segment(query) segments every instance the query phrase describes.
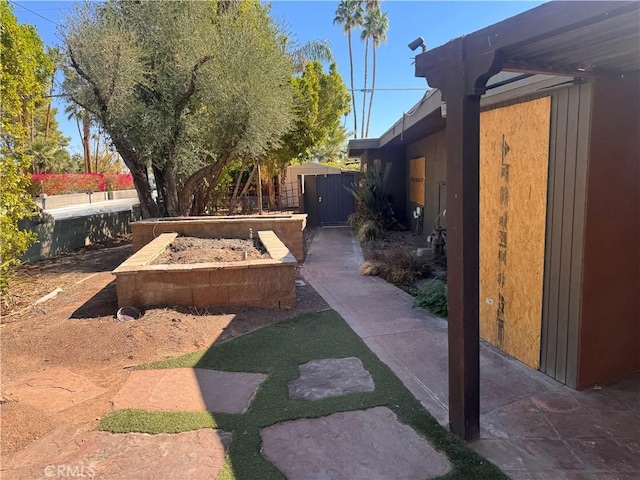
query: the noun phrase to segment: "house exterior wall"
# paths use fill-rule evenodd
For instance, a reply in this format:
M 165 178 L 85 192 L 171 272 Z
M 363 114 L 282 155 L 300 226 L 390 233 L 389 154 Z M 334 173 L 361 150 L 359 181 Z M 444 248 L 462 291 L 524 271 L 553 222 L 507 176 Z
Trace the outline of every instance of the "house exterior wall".
M 590 130 L 592 87 L 588 83 L 558 90 L 552 93 L 549 146 L 549 164 L 542 322 L 540 362 L 540 369 L 553 378 L 574 388 L 577 384 L 578 340 L 581 310 L 582 260 L 586 196 L 586 181 L 588 161 L 588 142 Z
M 446 207 L 446 156 L 445 129 L 407 146 L 405 152 L 405 164 L 409 164 L 410 160 L 419 157 L 425 157 L 426 166 L 425 171 L 425 199 L 423 223 L 423 232 L 425 236 L 430 234 L 436 222 L 438 216 Z M 417 205 L 409 201 L 407 192 L 407 220 L 410 224 L 411 230 L 415 229 L 416 220 L 412 217 Z M 446 226 L 446 216 L 441 219 L 441 225 Z M 409 175 L 406 177 L 406 186 L 410 183 Z
M 365 151 L 362 157 L 362 164 L 373 164 L 374 160 L 378 159 L 383 163 L 383 169 L 387 162 L 392 164 L 387 186 L 387 194 L 397 219 L 401 224 L 408 225 L 407 210 L 408 197 L 407 180 L 407 162 L 404 161 L 404 147 L 391 147 Z
M 594 82 L 589 167 L 588 171 L 582 295 L 582 319 L 580 330 L 578 387 L 583 388 L 640 368 L 640 147 L 639 142 L 640 123 L 639 76 L 635 74 L 619 79 L 599 79 Z

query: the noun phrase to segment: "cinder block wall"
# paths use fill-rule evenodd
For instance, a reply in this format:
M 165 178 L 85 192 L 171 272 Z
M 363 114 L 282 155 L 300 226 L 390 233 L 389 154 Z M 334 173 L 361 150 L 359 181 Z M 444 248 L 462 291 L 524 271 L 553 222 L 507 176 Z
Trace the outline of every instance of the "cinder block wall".
M 35 232 L 37 236 L 36 242 L 30 247 L 22 258 L 22 261 L 36 262 L 76 250 L 90 244 L 106 240 L 130 232 L 131 223 L 141 218 L 139 205 L 132 208 L 116 212 L 71 217 L 56 220 L 52 216 L 45 214 L 38 219 L 25 220 L 20 223 L 20 229 Z

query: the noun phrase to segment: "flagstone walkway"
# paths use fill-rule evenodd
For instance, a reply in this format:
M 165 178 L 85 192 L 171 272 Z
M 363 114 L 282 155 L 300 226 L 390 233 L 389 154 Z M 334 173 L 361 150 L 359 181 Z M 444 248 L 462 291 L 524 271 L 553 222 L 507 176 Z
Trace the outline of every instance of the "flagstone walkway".
M 453 468 L 447 457 L 436 450 L 410 427 L 400 422 L 395 413 L 384 406 L 370 409 L 336 413 L 314 419 L 299 419 L 276 424 L 262 430 L 263 455 L 291 480 L 333 479 L 368 480 L 386 480 L 390 478 L 423 480 L 443 475 Z M 109 479 L 215 479 L 222 469 L 232 434 L 221 430 L 205 429 L 174 434 L 113 433 L 92 431 L 84 432 L 68 428 L 56 430 L 2 463 L 2 478 L 9 479 L 64 477 L 95 477 Z M 213 412 L 243 414 L 249 407 L 258 389 L 267 376 L 263 374 L 219 371 L 194 368 L 135 370 L 112 400 L 113 409 L 135 408 L 150 411 Z M 358 357 L 316 359 L 299 366 L 300 376 L 289 383 L 289 397 L 311 402 L 358 392 L 369 392 L 376 389 L 372 378 Z M 43 394 L 48 394 L 52 404 L 64 409 L 100 393 L 83 377 L 64 369 L 49 369 L 25 381 L 9 393 L 17 400 L 43 401 Z

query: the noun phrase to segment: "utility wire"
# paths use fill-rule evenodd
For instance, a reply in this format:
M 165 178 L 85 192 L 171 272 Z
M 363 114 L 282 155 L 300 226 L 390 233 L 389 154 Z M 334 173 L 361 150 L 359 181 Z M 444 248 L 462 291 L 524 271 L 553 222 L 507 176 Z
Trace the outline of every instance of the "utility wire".
M 355 92 L 370 92 L 374 90 L 377 91 L 424 91 L 429 89 L 427 88 L 377 88 L 373 89 L 369 88 L 365 89 L 353 89 L 347 88 L 348 91 Z
M 52 20 L 40 14 L 35 11 L 28 8 L 12 0 L 9 0 L 9 3 L 13 4 L 47 21 L 57 26 L 59 26 L 59 24 Z

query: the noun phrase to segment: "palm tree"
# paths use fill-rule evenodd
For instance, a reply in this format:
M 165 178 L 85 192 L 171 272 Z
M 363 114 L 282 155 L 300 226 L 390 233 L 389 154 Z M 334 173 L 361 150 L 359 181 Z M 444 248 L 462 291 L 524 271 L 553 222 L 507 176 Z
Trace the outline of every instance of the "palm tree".
M 369 131 L 370 119 L 375 89 L 376 69 L 376 50 L 379 45 L 387 40 L 387 31 L 389 27 L 387 12 L 381 12 L 379 6 L 368 10 L 364 20 L 363 31 L 367 31 L 372 41 L 373 60 L 371 93 L 369 101 L 369 106 L 365 134 L 368 138 Z
M 86 174 L 92 172 L 91 164 L 90 139 L 91 131 L 91 118 L 89 112 L 84 109 L 75 103 L 70 103 L 65 110 L 68 120 L 75 119 L 83 147 L 84 166 Z M 81 130 L 80 123 L 82 121 L 82 128 Z
M 55 47 L 48 47 L 47 54 L 51 58 L 53 65 L 51 76 L 51 80 L 49 92 L 45 126 L 44 139 L 47 140 L 49 132 L 50 127 L 50 123 L 52 108 L 52 103 L 54 94 L 55 80 L 55 76 L 58 69 L 62 64 L 63 56 L 59 48 Z
M 356 104 L 354 86 L 354 76 L 351 33 L 352 29 L 360 25 L 362 20 L 362 8 L 360 0 L 341 0 L 335 13 L 335 17 L 332 23 L 343 25 L 343 32 L 347 34 L 348 39 L 350 62 L 350 74 L 351 92 L 354 121 L 354 137 L 357 138 L 357 125 Z
M 290 56 L 292 60 L 294 73 L 302 73 L 307 63 L 312 61 L 325 62 L 329 62 L 333 61 L 333 56 L 330 45 L 327 40 L 312 40 L 301 46 L 294 46 L 290 50 Z
M 365 41 L 364 71 L 363 101 L 361 132 L 361 137 L 365 137 L 365 124 L 364 120 L 365 116 L 366 99 L 367 91 L 368 65 L 368 55 L 369 41 L 372 37 L 370 32 L 365 28 L 366 17 L 361 19 L 361 23 L 360 24 L 362 28 L 361 39 Z M 365 17 L 367 16 L 373 11 L 380 8 L 380 0 L 364 0 L 366 9 Z
M 62 148 L 50 139 L 35 139 L 28 150 L 28 154 L 33 157 L 33 167 L 34 173 L 59 173 L 71 170 L 71 165 L 70 156 L 66 149 Z

